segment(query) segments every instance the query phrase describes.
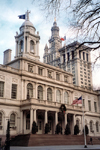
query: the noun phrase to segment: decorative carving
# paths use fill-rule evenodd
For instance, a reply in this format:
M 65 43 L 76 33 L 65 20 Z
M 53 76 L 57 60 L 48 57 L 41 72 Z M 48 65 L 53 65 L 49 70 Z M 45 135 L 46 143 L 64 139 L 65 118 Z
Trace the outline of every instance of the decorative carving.
M 1 75 L 0 74 L 0 79 L 3 80 L 5 80 L 5 76 Z
M 12 82 L 17 83 L 18 83 L 18 79 L 12 78 Z

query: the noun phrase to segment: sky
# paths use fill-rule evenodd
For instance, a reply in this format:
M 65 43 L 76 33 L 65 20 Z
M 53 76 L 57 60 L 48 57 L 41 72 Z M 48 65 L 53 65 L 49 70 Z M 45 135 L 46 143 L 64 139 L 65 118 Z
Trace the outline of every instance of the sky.
M 36 32 L 39 31 L 40 39 L 39 53 L 40 57 L 40 61 L 43 62 L 43 56 L 45 44 L 47 43 L 49 47 L 48 41 L 51 35 L 51 27 L 53 26 L 54 18 L 55 16 L 51 15 L 50 17 L 46 18 L 44 12 L 41 11 L 38 6 L 33 3 L 32 4 L 32 0 L 0 0 L 0 64 L 3 64 L 3 52 L 7 49 L 11 49 L 12 51 L 12 60 L 14 59 L 15 53 L 15 39 L 16 31 L 19 32 L 19 29 L 22 24 L 24 21 L 23 19 L 19 19 L 18 16 L 19 15 L 26 14 L 24 13 L 28 10 L 32 12 L 29 15 L 30 20 L 33 24 L 36 29 Z M 75 41 L 75 31 L 70 28 L 69 23 L 72 18 L 71 15 L 67 14 L 66 19 L 63 13 L 62 11 L 62 14 L 60 16 L 56 16 L 57 26 L 58 25 L 60 29 L 60 35 L 62 38 L 65 34 L 67 39 L 67 44 L 73 42 L 73 38 Z M 93 68 L 93 84 L 96 88 L 100 87 L 100 79 L 99 81 L 100 75 L 100 67 L 99 65 Z M 98 53 L 94 53 L 92 56 L 92 61 L 98 54 Z M 62 46 L 64 43 L 63 41 Z M 78 40 L 77 38 L 76 40 Z

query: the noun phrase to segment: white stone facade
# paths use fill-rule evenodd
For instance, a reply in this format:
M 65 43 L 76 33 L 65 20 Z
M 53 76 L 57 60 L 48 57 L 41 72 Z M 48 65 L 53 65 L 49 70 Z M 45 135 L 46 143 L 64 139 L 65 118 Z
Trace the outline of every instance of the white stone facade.
M 11 131 L 10 130 L 11 135 L 31 133 L 32 129 L 32 124 L 34 120 L 38 126 L 38 130 L 37 134 L 44 134 L 44 128 L 46 123 L 49 123 L 50 129 L 49 134 L 55 134 L 56 125 L 59 121 L 60 125 L 61 123 L 63 135 L 67 122 L 70 126 L 71 134 L 74 134 L 74 125 L 78 122 L 80 133 L 78 134 L 82 134 L 83 128 L 83 111 L 84 109 L 85 121 L 89 129 L 89 135 L 100 136 L 100 111 L 99 107 L 100 96 L 99 92 L 94 92 L 91 88 L 91 90 L 81 88 L 74 85 L 72 80 L 73 76 L 72 74 L 61 69 L 44 63 L 39 62 L 36 48 L 33 55 L 30 58 L 30 52 L 23 50 L 19 56 L 20 51 L 16 49 L 16 54 L 15 60 L 10 62 L 5 65 L 0 65 L 0 135 L 6 135 L 7 123 L 8 119 L 10 119 Z M 81 96 L 84 100 L 84 108 L 81 104 L 75 105 L 71 105 L 73 100 Z M 65 105 L 67 109 L 63 115 L 60 109 L 61 104 Z M 26 34 L 27 30 L 21 33 L 24 34 L 24 39 L 28 39 L 27 38 L 28 34 Z M 30 20 L 27 25 L 30 31 Z M 17 35 L 17 39 L 20 43 L 21 39 Z M 30 32 L 33 39 L 35 34 Z M 31 50 L 28 46 L 26 50 Z M 30 42 L 26 44 L 30 45 Z

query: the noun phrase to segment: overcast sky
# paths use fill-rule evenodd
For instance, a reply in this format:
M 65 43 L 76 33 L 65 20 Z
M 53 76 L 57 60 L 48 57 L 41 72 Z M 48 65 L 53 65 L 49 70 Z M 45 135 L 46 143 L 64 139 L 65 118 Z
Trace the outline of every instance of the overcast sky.
M 7 49 L 12 49 L 12 59 L 14 59 L 15 51 L 15 40 L 14 36 L 16 35 L 16 31 L 20 32 L 19 31 L 19 28 L 22 24 L 24 21 L 23 19 L 19 19 L 18 16 L 24 14 L 27 10 L 31 11 L 30 16 L 30 20 L 33 24 L 36 29 L 36 32 L 39 31 L 40 39 L 40 47 L 39 49 L 40 61 L 43 61 L 43 57 L 44 49 L 46 42 L 48 45 L 48 40 L 51 35 L 51 28 L 53 24 L 54 20 L 54 16 L 50 16 L 52 17 L 46 19 L 43 11 L 42 13 L 37 6 L 32 3 L 32 0 L 0 0 L 0 64 L 4 63 L 3 62 L 3 51 L 5 51 Z M 62 14 L 62 15 L 58 17 L 57 18 L 57 25 L 59 26 L 60 30 L 60 36 L 63 37 L 66 33 L 67 40 L 67 44 L 74 41 L 73 40 L 73 39 L 75 35 L 75 31 L 72 31 L 72 29 L 70 29 L 69 24 L 71 17 L 71 16 L 65 19 L 65 17 L 63 13 Z M 100 88 L 100 65 L 97 69 L 97 66 L 93 71 L 93 84 L 97 87 L 99 86 Z M 92 56 L 99 55 L 97 54 L 96 54 Z M 62 44 L 64 44 L 63 42 Z

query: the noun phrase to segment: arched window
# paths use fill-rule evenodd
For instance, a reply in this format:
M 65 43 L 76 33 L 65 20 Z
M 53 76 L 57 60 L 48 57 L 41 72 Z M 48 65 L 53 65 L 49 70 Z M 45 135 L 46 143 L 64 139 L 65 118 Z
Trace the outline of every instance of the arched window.
M 79 120 L 77 118 L 76 123 L 76 124 L 79 128 Z
M 94 122 L 90 121 L 90 132 L 93 132 L 93 123 Z
M 64 96 L 64 103 L 67 104 L 69 103 L 68 96 L 68 92 L 65 91 Z
M 47 99 L 48 101 L 52 101 L 52 90 L 53 89 L 49 88 L 47 90 Z
M 0 126 L 2 126 L 2 113 L 0 111 Z
M 100 123 L 96 122 L 96 132 L 99 132 L 99 124 Z
M 34 43 L 31 39 L 30 44 L 30 52 L 33 53 L 34 53 Z
M 10 117 L 10 127 L 15 127 L 15 114 L 13 112 Z
M 30 83 L 28 83 L 27 88 L 27 98 L 32 98 L 33 96 L 33 85 Z
M 20 51 L 23 52 L 23 41 L 21 41 L 20 44 L 21 47 L 19 48 L 21 48 Z
M 43 100 L 43 87 L 42 86 L 38 86 L 38 99 Z
M 61 102 L 61 94 L 60 90 L 57 90 L 56 93 L 56 100 L 57 102 Z

